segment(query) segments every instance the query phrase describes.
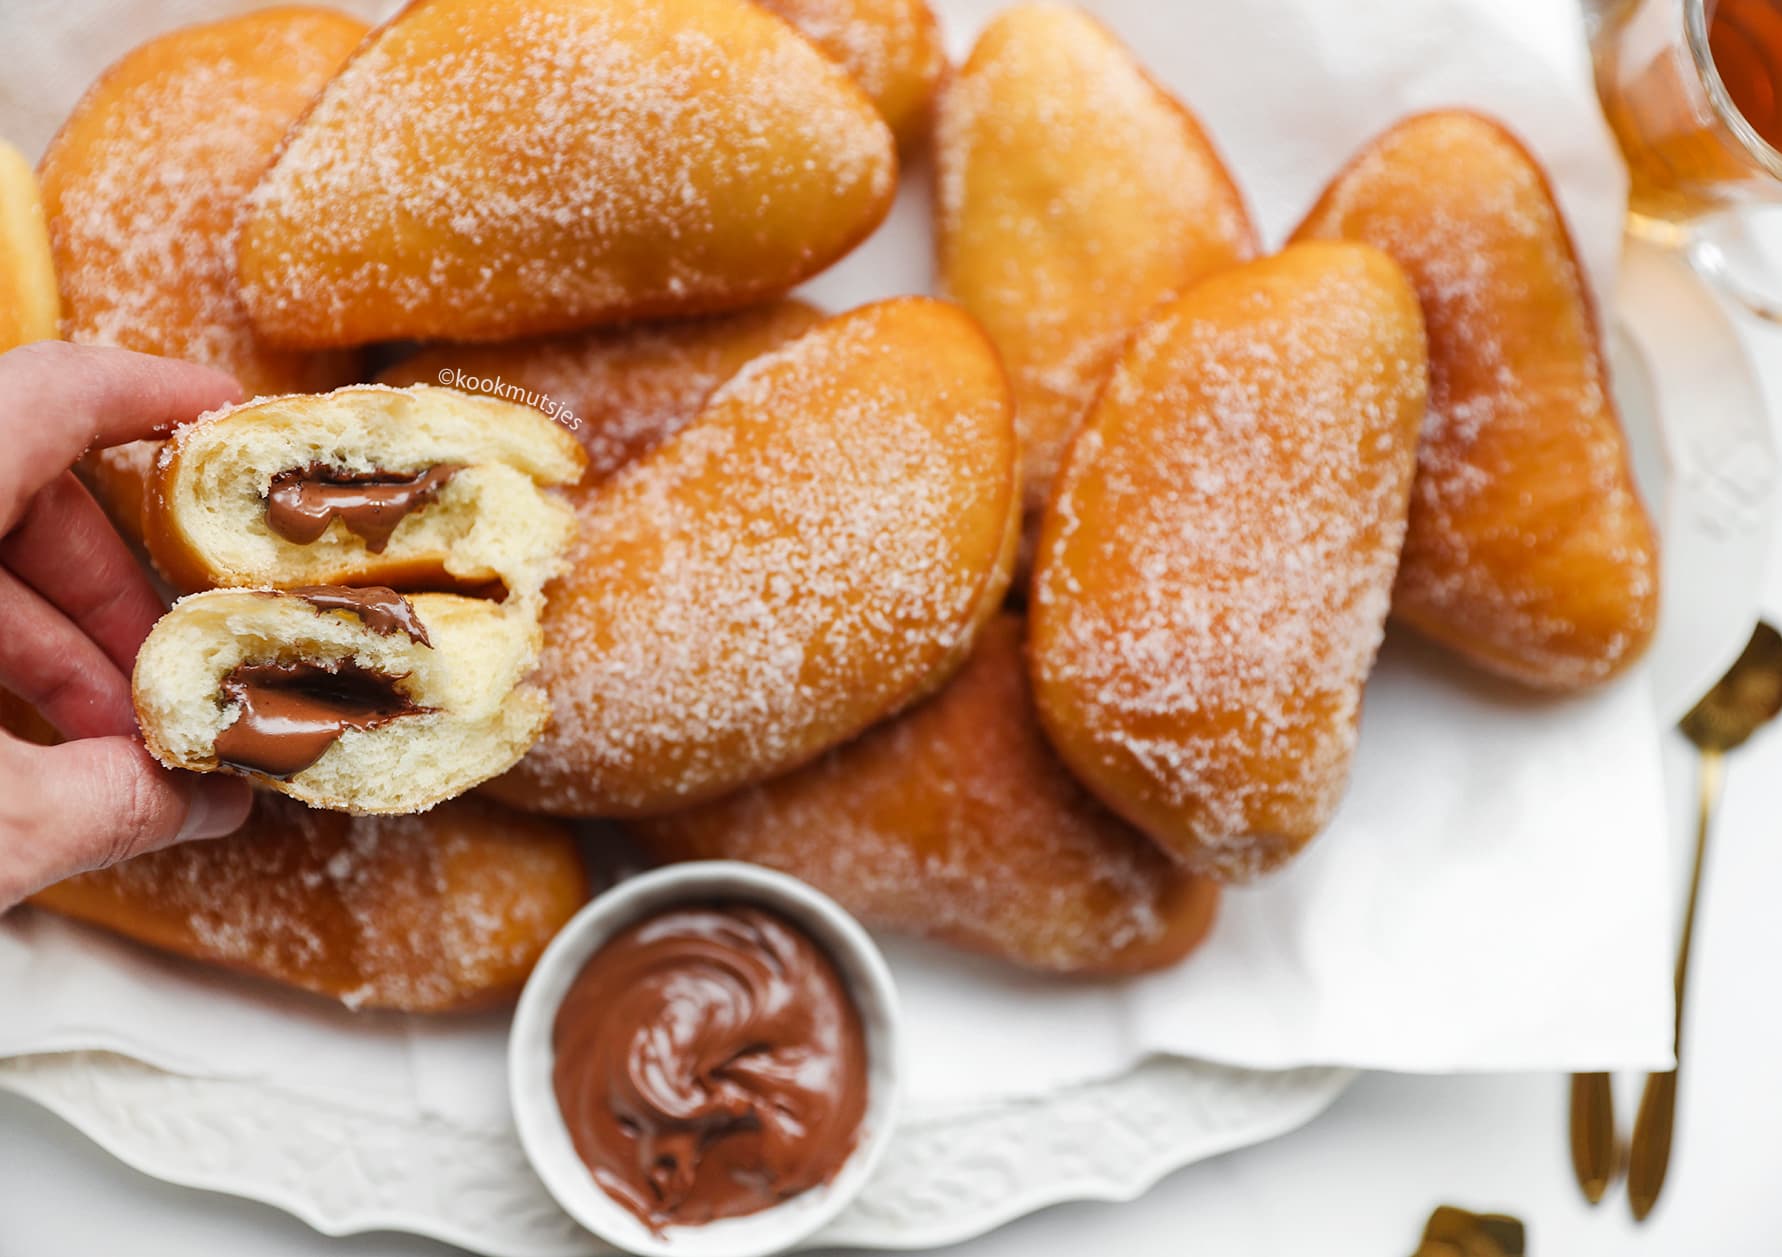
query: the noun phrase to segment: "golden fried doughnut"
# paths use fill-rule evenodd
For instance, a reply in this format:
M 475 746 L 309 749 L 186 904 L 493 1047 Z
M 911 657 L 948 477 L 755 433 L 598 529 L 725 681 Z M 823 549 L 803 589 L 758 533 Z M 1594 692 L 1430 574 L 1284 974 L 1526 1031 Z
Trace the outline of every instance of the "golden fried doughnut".
M 933 97 L 947 62 L 938 22 L 925 0 L 756 0 L 764 7 L 794 24 L 804 36 L 842 65 L 871 99 L 905 150 L 915 147 L 926 134 Z
M 991 621 L 965 668 L 939 694 L 798 771 L 686 812 L 627 825 L 649 852 L 670 859 L 739 859 L 765 864 L 804 879 L 835 898 L 869 926 L 945 939 L 1034 969 L 1073 973 L 1131 973 L 1171 965 L 1194 949 L 1209 930 L 1218 899 L 1217 884 L 1187 872 L 1092 799 L 1058 762 L 1040 733 L 1029 696 L 1020 617 L 1006 613 Z
M 492 788 L 510 803 L 560 814 L 638 816 L 688 806 L 806 762 L 937 686 L 960 663 L 1007 588 L 1018 505 L 1015 443 L 1007 386 L 993 350 L 977 326 L 955 307 L 920 297 L 873 304 L 833 319 L 749 365 L 722 387 L 691 425 L 584 497 L 568 574 L 549 587 L 540 673 L 555 709 L 551 729 L 518 769 Z
M 145 44 L 114 64 L 86 93 L 47 150 L 41 167 L 46 213 L 63 295 L 67 338 L 202 362 L 233 373 L 249 394 L 323 390 L 351 380 L 356 364 L 350 356 L 294 353 L 269 347 L 255 336 L 237 295 L 231 237 L 242 204 L 271 160 L 287 128 L 344 61 L 368 29 L 362 22 L 330 9 L 289 6 L 180 29 Z
M 37 180 L 29 165 L 14 147 L 0 140 L 0 353 L 29 342 L 56 337 L 58 333 L 59 306 L 56 280 Z
M 289 591 L 218 589 L 183 597 L 151 630 L 137 655 L 131 684 L 138 723 L 150 753 L 165 766 L 199 772 L 236 772 L 315 807 L 366 815 L 421 812 L 509 769 L 537 739 L 549 716 L 549 702 L 528 680 L 537 658 L 540 631 L 528 608 L 518 610 L 451 594 L 400 595 L 386 588 L 319 587 Z
M 1240 880 L 1286 861 L 1325 826 L 1346 787 L 1364 682 L 1383 636 L 1426 399 L 1427 362 L 1415 293 L 1388 256 L 1364 245 L 1307 244 L 1207 279 L 1145 323 L 1135 335 L 1069 453 L 1045 518 L 1035 559 L 1031 647 L 1037 709 L 1059 755 L 1099 798 L 1199 872 Z
M 155 463 L 165 443 L 161 440 L 142 440 L 91 451 L 76 464 L 75 471 L 89 488 L 117 529 L 133 541 L 144 542 L 146 538 L 145 512 Z
M 1298 238 L 1341 237 L 1371 243 L 1392 255 L 1409 274 L 1422 302 L 1430 342 L 1430 407 L 1394 604 L 1396 616 L 1483 667 L 1542 689 L 1567 690 L 1602 682 L 1639 658 L 1655 631 L 1659 585 L 1656 538 L 1633 484 L 1625 439 L 1615 412 L 1596 317 L 1567 229 L 1539 165 L 1507 131 L 1477 114 L 1453 111 L 1408 118 L 1372 142 L 1338 175 L 1297 233 Z
M 61 740 L 60 735 L 34 707 L 9 690 L 0 687 L 0 729 L 13 734 L 25 741 L 45 746 L 54 745 Z
M 393 386 L 437 383 L 525 402 L 564 422 L 564 415 L 589 456 L 582 485 L 595 484 L 670 436 L 692 419 L 715 389 L 749 361 L 810 329 L 824 318 L 821 311 L 797 299 L 784 299 L 738 313 L 488 345 L 447 344 L 428 347 L 384 370 L 377 379 Z
M 533 600 L 559 568 L 576 526 L 569 505 L 548 489 L 576 483 L 584 466 L 580 448 L 568 432 L 529 407 L 437 387 L 352 386 L 328 394 L 273 397 L 219 411 L 179 428 L 159 458 L 145 515 L 149 552 L 172 585 L 187 590 L 224 586 L 380 585 L 477 591 L 495 584 L 510 596 Z
M 241 830 L 223 839 L 186 843 L 66 880 L 37 894 L 30 902 L 171 953 L 294 986 L 364 1009 L 440 1012 L 488 1007 L 512 999 L 550 939 L 589 897 L 588 878 L 571 835 L 561 824 L 513 813 L 474 798 L 450 802 L 421 817 L 359 818 L 312 810 L 274 795 L 256 791 L 254 810 Z
M 324 8 L 288 6 L 173 31 L 125 55 L 88 90 L 47 150 L 41 168 L 46 211 L 64 305 L 64 334 L 75 342 L 113 345 L 213 365 L 235 375 L 248 395 L 327 390 L 356 378 L 356 354 L 295 352 L 270 347 L 255 335 L 237 293 L 232 239 L 237 216 L 289 126 L 368 30 L 356 19 Z M 119 526 L 140 537 L 140 509 L 157 442 L 140 442 L 98 451 L 86 460 L 89 482 Z
M 242 220 L 237 258 L 244 297 L 257 328 L 280 343 L 320 348 L 396 338 L 494 340 L 645 317 L 739 309 L 785 291 L 853 249 L 889 211 L 897 163 L 892 134 L 848 74 L 781 21 L 743 0 L 415 0 L 367 41 L 293 129 Z
M 1099 23 L 1072 8 L 1026 4 L 1004 12 L 987 26 L 968 60 L 941 92 L 936 128 L 936 231 L 941 288 L 981 321 L 1008 364 L 1015 395 L 1028 513 L 1038 515 L 1065 450 L 1130 331 L 1149 310 L 1206 273 L 1253 256 L 1257 243 L 1240 196 L 1194 116 L 1145 74 L 1129 52 Z

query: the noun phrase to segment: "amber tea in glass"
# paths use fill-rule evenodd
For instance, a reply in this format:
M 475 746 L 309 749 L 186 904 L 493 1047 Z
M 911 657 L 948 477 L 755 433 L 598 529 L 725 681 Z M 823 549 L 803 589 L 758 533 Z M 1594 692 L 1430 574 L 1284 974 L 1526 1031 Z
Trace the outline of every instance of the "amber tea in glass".
M 1630 228 L 1637 234 L 1685 249 L 1696 267 L 1762 316 L 1782 321 L 1782 254 L 1755 229 L 1763 221 L 1777 244 L 1782 244 L 1782 211 L 1752 216 L 1753 207 L 1782 205 L 1782 0 L 1598 0 L 1588 6 L 1597 85 L 1604 113 L 1626 159 L 1630 178 Z

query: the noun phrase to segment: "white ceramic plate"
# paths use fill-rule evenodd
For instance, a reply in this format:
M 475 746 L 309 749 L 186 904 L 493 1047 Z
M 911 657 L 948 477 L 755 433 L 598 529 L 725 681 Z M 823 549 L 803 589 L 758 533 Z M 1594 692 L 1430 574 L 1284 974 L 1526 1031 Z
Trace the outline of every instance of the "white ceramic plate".
M 384 1228 L 435 1237 L 493 1257 L 565 1257 L 599 1250 L 544 1193 L 513 1136 L 461 1129 L 437 1120 L 398 1121 L 274 1088 L 173 1074 L 106 1053 L 67 1053 L 0 1061 L 0 1085 L 51 1108 L 127 1163 L 162 1179 L 265 1201 L 332 1235 Z M 1322 1112 L 1355 1075 L 1342 1068 L 1260 1072 L 1161 1058 L 1107 1081 L 903 1123 L 866 1191 L 815 1243 L 913 1249 L 955 1243 L 1039 1208 L 1069 1199 L 1132 1199 L 1172 1169 L 1289 1131 Z M 1776 453 L 1756 382 L 1733 327 L 1694 275 L 1672 256 L 1631 244 L 1622 277 L 1622 322 L 1614 343 L 1617 390 L 1644 489 L 1662 522 L 1666 545 L 1665 608 L 1653 665 L 1654 700 L 1661 718 L 1673 721 L 1738 653 L 1755 619 L 1774 510 Z
M 180 1076 L 108 1053 L 68 1053 L 0 1060 L 0 1087 L 37 1100 L 131 1166 L 164 1180 L 256 1199 L 286 1210 L 328 1235 L 390 1229 L 432 1237 L 493 1257 L 563 1257 L 607 1251 L 558 1208 L 530 1169 L 517 1139 L 430 1121 L 399 1121 L 257 1084 Z M 902 1121 L 872 1179 L 843 1215 L 809 1245 L 918 1249 L 958 1242 L 1047 1205 L 1069 1200 L 1130 1200 L 1174 1168 L 1293 1130 L 1321 1112 L 1355 1076 L 1350 1070 L 1250 1071 L 1158 1058 L 1116 1079 L 937 1119 Z
M 1612 345 L 1616 397 L 1629 436 L 1643 493 L 1654 508 L 1663 532 L 1662 616 L 1651 658 L 1652 693 L 1659 716 L 1667 725 L 1679 719 L 1739 655 L 1757 619 L 1776 510 L 1776 448 L 1758 382 L 1725 309 L 1692 270 L 1672 252 L 1629 238 L 1620 275 L 1620 323 Z

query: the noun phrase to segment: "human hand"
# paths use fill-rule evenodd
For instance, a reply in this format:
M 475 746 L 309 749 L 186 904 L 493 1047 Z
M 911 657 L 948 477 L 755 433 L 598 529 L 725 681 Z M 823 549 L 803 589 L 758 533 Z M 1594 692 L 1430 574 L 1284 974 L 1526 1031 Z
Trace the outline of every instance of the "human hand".
M 184 840 L 222 836 L 244 822 L 251 792 L 239 779 L 178 773 L 158 766 L 137 736 L 129 679 L 137 649 L 164 609 L 150 582 L 97 503 L 68 468 L 87 450 L 158 436 L 202 412 L 239 399 L 240 388 L 230 376 L 210 368 L 119 350 L 40 341 L 0 356 L 0 685 L 36 709 L 67 741 L 49 748 L 0 732 L 0 911 L 56 880 Z

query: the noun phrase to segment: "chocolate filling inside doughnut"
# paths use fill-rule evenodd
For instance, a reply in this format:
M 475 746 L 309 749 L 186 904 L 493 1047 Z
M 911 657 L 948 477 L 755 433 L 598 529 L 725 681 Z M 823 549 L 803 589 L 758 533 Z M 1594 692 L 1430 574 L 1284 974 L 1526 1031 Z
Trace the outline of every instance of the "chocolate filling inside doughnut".
M 308 768 L 348 729 L 373 729 L 400 717 L 434 710 L 416 704 L 398 689 L 398 678 L 345 660 L 329 664 L 301 661 L 239 664 L 224 677 L 220 687 L 226 700 L 240 705 L 240 714 L 216 739 L 214 750 L 221 764 L 284 779 Z
M 401 633 L 417 644 L 431 646 L 430 640 L 411 603 L 395 590 L 381 586 L 350 587 L 330 586 L 302 586 L 289 588 L 284 593 L 301 599 L 320 610 L 343 610 L 352 613 L 371 631 L 386 636 Z M 268 591 L 268 596 L 279 596 L 276 592 Z
M 413 473 L 394 473 L 385 471 L 351 472 L 316 462 L 276 474 L 267 491 L 267 523 L 272 530 L 295 544 L 307 545 L 321 537 L 333 520 L 339 519 L 349 531 L 361 538 L 372 553 L 383 553 L 396 527 L 412 512 L 428 504 L 459 469 L 458 465 L 444 464 Z

